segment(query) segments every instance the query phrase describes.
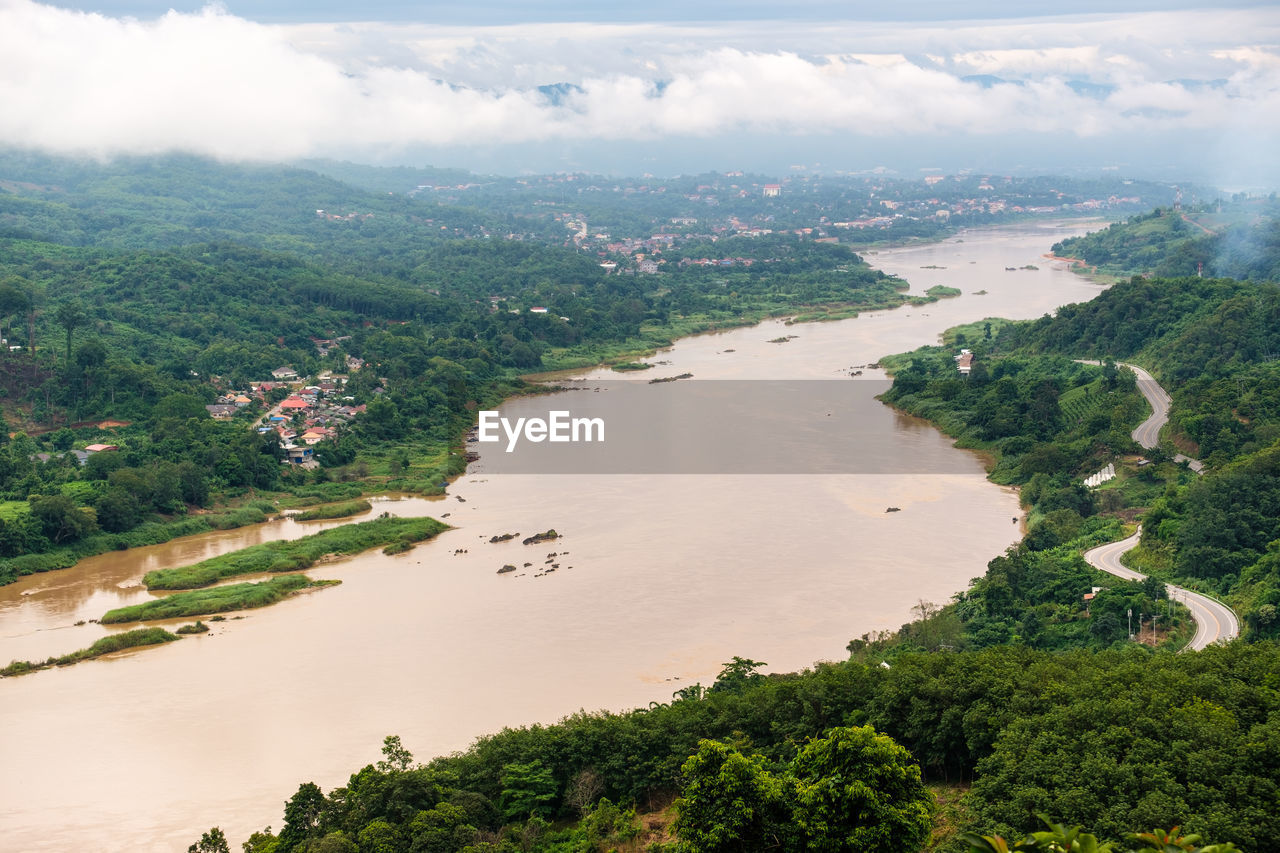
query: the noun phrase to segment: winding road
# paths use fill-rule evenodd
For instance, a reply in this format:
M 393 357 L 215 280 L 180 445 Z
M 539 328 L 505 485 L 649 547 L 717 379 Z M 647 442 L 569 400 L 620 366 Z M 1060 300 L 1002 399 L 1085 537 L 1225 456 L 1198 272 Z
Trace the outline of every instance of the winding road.
M 1182 603 L 1189 609 L 1196 624 L 1196 632 L 1183 651 L 1200 649 L 1217 642 L 1231 640 L 1239 635 L 1239 620 L 1235 613 L 1224 604 L 1208 596 L 1166 583 L 1165 588 L 1170 599 Z M 1131 364 L 1116 363 L 1131 370 L 1136 374 L 1138 389 L 1152 407 L 1153 414 L 1132 432 L 1133 439 L 1144 448 L 1151 449 L 1158 445 L 1160 431 L 1167 422 L 1171 398 L 1146 370 Z M 1127 580 L 1142 581 L 1146 576 L 1123 566 L 1120 561 L 1122 555 L 1138 545 L 1141 532 L 1140 526 L 1135 533 L 1126 539 L 1096 547 L 1085 552 L 1083 556 L 1089 564 L 1098 569 Z M 1203 464 L 1179 453 L 1174 461 L 1188 463 L 1188 467 L 1197 473 L 1203 471 Z
M 1171 399 L 1169 395 L 1147 371 L 1135 365 L 1126 363 L 1117 363 L 1117 365 L 1131 369 L 1137 378 L 1137 388 L 1146 399 L 1153 409 L 1152 415 L 1132 432 L 1133 439 L 1143 447 L 1149 449 L 1158 447 L 1160 431 L 1167 422 Z M 1179 463 L 1186 462 L 1189 468 L 1197 473 L 1203 472 L 1203 463 L 1182 454 L 1176 454 L 1174 460 Z
M 1181 603 L 1189 609 L 1196 626 L 1196 632 L 1191 640 L 1183 650 L 1199 650 L 1218 641 L 1227 641 L 1239 635 L 1239 622 L 1235 612 L 1217 600 L 1172 584 L 1166 584 L 1165 588 L 1170 599 Z M 1142 581 L 1146 576 L 1123 566 L 1119 560 L 1122 555 L 1138 545 L 1141 532 L 1141 528 L 1126 539 L 1096 547 L 1084 553 L 1084 557 L 1093 567 L 1127 580 Z

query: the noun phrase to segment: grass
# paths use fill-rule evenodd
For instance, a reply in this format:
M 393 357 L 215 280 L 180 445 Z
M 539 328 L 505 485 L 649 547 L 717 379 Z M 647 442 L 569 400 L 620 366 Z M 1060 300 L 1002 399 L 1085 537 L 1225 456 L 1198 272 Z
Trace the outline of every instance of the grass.
M 949 328 L 943 332 L 942 337 L 944 344 L 948 346 L 957 346 L 961 335 L 968 344 L 981 342 L 986 339 L 988 324 L 992 337 L 996 336 L 1003 326 L 1007 325 L 1012 321 L 1002 318 L 987 317 L 982 320 Z
M 136 605 L 114 609 L 106 613 L 99 621 L 103 624 L 111 624 L 210 615 L 230 611 L 259 608 L 271 605 L 303 589 L 337 584 L 337 581 L 314 581 L 302 574 L 289 574 L 258 583 L 248 582 L 178 593 Z
M 118 634 L 114 634 L 100 639 L 87 648 L 59 657 L 51 657 L 42 663 L 35 663 L 28 661 L 15 661 L 0 670 L 0 676 L 13 676 L 57 666 L 65 666 L 131 648 L 161 644 L 180 639 L 177 635 L 158 627 L 136 629 Z
M 143 579 L 144 584 L 151 590 L 187 590 L 207 587 L 227 578 L 251 574 L 289 572 L 307 568 L 327 555 L 350 555 L 397 541 L 417 542 L 429 539 L 449 528 L 443 523 L 430 518 L 400 518 L 385 516 L 370 521 L 340 526 L 292 541 L 273 541 L 217 556 L 190 566 L 148 572 Z
M 361 462 L 367 464 L 368 471 L 364 478 L 369 491 L 382 490 L 405 492 L 427 496 L 444 494 L 447 481 L 465 472 L 466 462 L 452 441 L 441 441 L 425 438 L 417 440 L 412 439 L 361 456 Z M 393 474 L 392 457 L 407 452 L 411 459 L 410 466 Z
M 267 515 L 261 508 L 254 506 L 246 506 L 223 513 L 206 516 L 208 523 L 212 529 L 226 530 L 263 522 L 267 519 Z
M 927 785 L 935 799 L 937 806 L 933 816 L 933 827 L 926 851 L 942 850 L 952 846 L 957 836 L 970 824 L 970 818 L 965 805 L 964 796 L 970 787 L 966 784 L 935 782 Z
M 284 508 L 294 508 L 338 501 L 348 501 L 360 498 L 364 489 L 359 483 L 328 482 L 292 489 L 279 500 L 279 507 Z
M 823 309 L 799 313 L 785 321 L 788 326 L 804 323 L 821 322 L 829 322 L 846 319 L 852 319 L 859 316 L 859 309 L 855 307 L 841 308 Z
M 304 511 L 294 516 L 295 520 L 300 521 L 321 520 L 350 517 L 371 510 L 373 506 L 368 500 L 357 500 L 315 507 Z

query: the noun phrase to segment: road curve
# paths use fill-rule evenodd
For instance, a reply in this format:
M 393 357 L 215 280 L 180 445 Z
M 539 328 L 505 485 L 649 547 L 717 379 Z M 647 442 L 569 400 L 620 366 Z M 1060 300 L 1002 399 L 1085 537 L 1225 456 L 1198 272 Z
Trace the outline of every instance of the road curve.
M 1137 379 L 1136 385 L 1139 391 L 1152 407 L 1152 415 L 1136 428 L 1132 433 L 1132 437 L 1138 444 L 1147 449 L 1158 447 L 1160 431 L 1167 422 L 1171 399 L 1169 395 L 1146 370 L 1132 364 L 1117 362 L 1117 366 L 1123 366 L 1133 371 Z M 1174 458 L 1175 462 L 1186 462 L 1189 468 L 1197 473 L 1203 472 L 1203 463 L 1182 454 L 1176 454 Z
M 1168 597 L 1185 605 L 1190 611 L 1196 626 L 1195 635 L 1183 650 L 1199 650 L 1214 643 L 1233 639 L 1239 635 L 1239 622 L 1235 612 L 1217 600 L 1172 584 L 1165 584 Z M 1138 544 L 1141 531 L 1140 527 L 1137 532 L 1125 539 L 1099 546 L 1084 552 L 1084 557 L 1089 564 L 1098 569 L 1127 580 L 1143 580 L 1147 576 L 1123 566 L 1120 562 L 1121 556 Z
M 1231 640 L 1239 635 L 1239 619 L 1230 608 L 1213 598 L 1167 583 L 1166 590 L 1170 599 L 1181 602 L 1189 609 L 1196 624 L 1196 633 L 1184 650 L 1198 650 L 1216 642 Z M 1133 364 L 1117 362 L 1117 366 L 1128 368 L 1134 372 L 1138 390 L 1152 407 L 1152 415 L 1132 432 L 1132 439 L 1148 450 L 1158 446 L 1160 431 L 1167 422 L 1171 397 L 1146 370 Z M 1095 568 L 1127 580 L 1143 580 L 1146 576 L 1123 566 L 1120 561 L 1121 556 L 1138 545 L 1141 531 L 1141 527 L 1131 537 L 1087 550 L 1083 556 Z M 1204 470 L 1202 462 L 1178 453 L 1174 458 L 1177 463 L 1186 462 L 1192 471 L 1200 473 Z M 1083 363 L 1100 364 L 1096 360 Z
M 1160 432 L 1168 420 L 1168 415 L 1171 403 L 1171 397 L 1145 369 L 1129 363 L 1116 362 L 1116 366 L 1128 368 L 1135 373 L 1137 388 L 1152 408 L 1152 414 L 1131 433 L 1133 440 L 1145 449 L 1152 449 L 1158 446 Z M 1182 454 L 1175 454 L 1174 461 L 1178 463 L 1186 462 L 1192 471 L 1200 474 L 1203 470 L 1203 463 Z M 1076 359 L 1076 362 L 1093 365 L 1102 365 L 1100 361 L 1092 359 Z

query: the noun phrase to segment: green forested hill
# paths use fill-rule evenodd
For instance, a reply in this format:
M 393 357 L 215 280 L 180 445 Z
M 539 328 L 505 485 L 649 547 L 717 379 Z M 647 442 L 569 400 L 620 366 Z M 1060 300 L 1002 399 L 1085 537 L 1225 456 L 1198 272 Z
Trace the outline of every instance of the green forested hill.
M 1083 236 L 1070 238 L 1054 245 L 1053 250 L 1058 255 L 1077 258 L 1105 272 L 1127 275 L 1136 273 L 1167 277 L 1199 275 L 1261 281 L 1280 281 L 1280 202 L 1272 198 L 1236 201 L 1184 211 L 1161 207 Z
M 311 171 L 275 165 L 225 164 L 189 156 L 124 159 L 107 164 L 50 157 L 27 152 L 0 151 L 0 234 L 74 246 L 92 246 L 114 249 L 164 249 L 193 244 L 227 242 L 290 254 L 364 272 L 401 273 L 419 263 L 422 250 L 443 240 L 507 233 L 510 229 L 471 209 L 361 189 Z
M 1280 287 L 1277 283 L 1194 278 L 1133 280 L 1112 287 L 1088 303 L 1061 307 L 1055 316 L 1002 328 L 998 348 L 1060 353 L 1083 357 L 1133 359 L 1167 382 L 1175 400 L 1172 421 L 1210 457 L 1221 449 L 1229 458 L 1242 449 L 1262 447 L 1277 439 L 1275 394 L 1280 362 Z

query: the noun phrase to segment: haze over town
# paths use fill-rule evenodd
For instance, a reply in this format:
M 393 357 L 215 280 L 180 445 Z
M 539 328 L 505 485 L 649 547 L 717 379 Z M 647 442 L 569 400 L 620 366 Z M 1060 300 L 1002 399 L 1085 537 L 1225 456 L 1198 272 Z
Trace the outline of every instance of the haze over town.
M 1127 175 L 1263 190 L 1280 183 L 1280 169 L 1266 153 L 1280 146 L 1280 10 L 1270 3 L 1236 3 L 1229 10 L 1198 3 L 966 4 L 961 20 L 952 4 L 914 1 L 883 9 L 845 9 L 846 4 L 658 3 L 628 10 L 588 3 L 490 4 L 467 11 L 428 4 L 228 3 L 81 2 L 58 5 L 6 0 L 0 3 L 0 144 L 95 156 L 186 151 L 229 159 L 291 160 L 322 157 L 381 164 L 454 166 L 501 173 L 580 170 L 663 175 L 739 167 L 764 172 L 889 170 L 907 176 L 940 171 L 1048 172 L 1114 170 Z

